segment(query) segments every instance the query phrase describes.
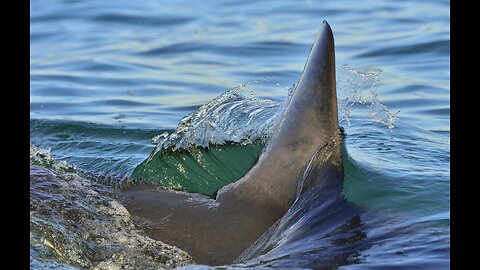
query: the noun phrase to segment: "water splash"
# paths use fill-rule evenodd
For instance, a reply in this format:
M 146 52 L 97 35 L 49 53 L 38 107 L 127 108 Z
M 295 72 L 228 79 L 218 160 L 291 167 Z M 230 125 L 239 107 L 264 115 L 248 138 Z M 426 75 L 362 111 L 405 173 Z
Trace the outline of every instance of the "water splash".
M 69 164 L 65 161 L 58 161 L 53 159 L 51 155 L 50 148 L 39 148 L 33 145 L 30 145 L 30 163 L 32 164 L 41 166 L 53 169 L 60 172 L 76 172 L 76 169 L 74 165 Z
M 361 72 L 348 65 L 337 66 L 337 89 L 339 112 L 339 123 L 345 122 L 349 126 L 351 125 L 350 118 L 354 111 L 354 106 L 359 105 L 362 107 L 366 107 L 370 116 L 373 121 L 381 123 L 390 129 L 394 128 L 394 122 L 399 118 L 398 113 L 393 113 L 388 110 L 387 106 L 380 102 L 377 92 L 375 87 L 380 80 L 380 73 L 366 72 Z
M 281 101 L 255 97 L 255 88 L 261 81 L 257 80 L 237 86 L 215 98 L 202 106 L 196 111 L 181 119 L 176 129 L 172 133 L 165 132 L 152 138 L 152 143 L 156 145 L 156 149 L 151 153 L 150 158 L 163 149 L 177 150 L 198 147 L 208 148 L 209 145 L 222 145 L 226 143 L 237 143 L 243 145 L 251 144 L 257 141 L 264 141 L 272 132 L 278 117 L 282 112 L 294 92 L 296 85 L 285 88 L 285 98 Z M 394 122 L 398 117 L 398 113 L 391 113 L 386 106 L 379 101 L 375 87 L 380 75 L 375 73 L 363 73 L 347 65 L 337 66 L 337 91 L 339 106 L 339 122 L 351 126 L 350 117 L 356 108 L 367 109 L 372 120 L 381 123 L 389 129 L 394 128 Z M 270 87 L 280 86 L 278 83 Z
M 170 134 L 166 132 L 153 138 L 152 142 L 157 145 L 157 151 L 168 148 L 175 150 L 180 149 L 186 149 L 193 146 L 200 147 L 207 147 L 210 145 L 220 145 L 230 142 L 237 143 L 243 145 L 251 144 L 256 141 L 266 139 L 273 129 L 278 114 L 284 102 L 279 102 L 268 99 L 263 99 L 255 98 L 252 91 L 246 87 L 252 83 L 257 83 L 260 81 L 254 81 L 233 88 L 210 101 L 202 106 L 196 111 L 181 119 L 175 131 Z M 242 94 L 245 90 L 250 90 L 249 96 Z

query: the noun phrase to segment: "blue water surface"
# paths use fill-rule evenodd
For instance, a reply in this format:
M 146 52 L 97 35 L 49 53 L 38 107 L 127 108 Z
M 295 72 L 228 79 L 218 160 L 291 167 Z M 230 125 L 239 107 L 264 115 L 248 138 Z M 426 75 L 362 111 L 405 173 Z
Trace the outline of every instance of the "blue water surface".
M 289 89 L 299 79 L 311 45 L 323 20 L 327 20 L 334 31 L 337 66 L 348 65 L 360 74 L 378 74 L 374 97 L 364 97 L 380 101 L 396 117 L 392 129 L 379 122 L 365 104 L 355 104 L 348 123 L 342 122 L 347 134 L 346 143 L 348 158 L 343 194 L 352 202 L 375 212 L 364 227 L 372 241 L 353 258 L 338 265 L 350 269 L 362 268 L 449 269 L 450 226 L 450 1 L 293 1 L 123 1 L 45 1 L 31 0 L 30 9 L 30 144 L 49 149 L 55 159 L 68 161 L 81 169 L 97 174 L 126 176 L 152 152 L 151 137 L 176 127 L 180 119 L 219 95 L 238 85 L 260 80 L 252 90 L 256 97 L 284 101 Z M 269 261 L 271 266 L 302 267 L 301 260 L 312 257 L 294 257 L 296 250 L 286 247 L 271 256 L 252 261 L 251 267 L 264 266 L 261 261 Z M 393 216 L 391 225 L 378 216 Z

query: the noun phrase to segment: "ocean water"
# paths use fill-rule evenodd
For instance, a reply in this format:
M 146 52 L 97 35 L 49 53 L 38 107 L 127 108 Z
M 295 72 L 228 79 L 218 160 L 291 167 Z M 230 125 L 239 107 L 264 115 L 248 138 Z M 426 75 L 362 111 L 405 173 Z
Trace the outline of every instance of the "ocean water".
M 329 21 L 335 36 L 340 125 L 345 129 L 344 150 L 345 181 L 338 196 L 303 195 L 275 227 L 232 266 L 250 268 L 267 267 L 365 269 L 449 269 L 450 262 L 450 1 L 253 1 L 31 1 L 30 5 L 30 129 L 31 163 L 68 176 L 59 189 L 40 168 L 31 168 L 31 268 L 36 269 L 107 269 L 113 265 L 141 269 L 154 268 L 156 263 L 173 267 L 183 265 L 153 260 L 146 254 L 163 246 L 131 248 L 132 242 L 117 242 L 118 230 L 122 232 L 122 239 L 135 239 L 136 243 L 151 243 L 135 231 L 130 220 L 127 226 L 114 225 L 124 208 L 111 201 L 111 189 L 137 180 L 211 196 L 220 187 L 238 178 L 253 165 L 300 76 L 311 45 L 323 20 Z M 74 223 L 91 218 L 103 221 L 104 230 L 98 230 L 99 223 L 83 223 L 79 230 Z M 103 241 L 91 240 L 89 228 L 102 237 Z M 123 254 L 121 259 L 111 259 L 114 253 Z M 208 268 L 192 265 L 185 268 Z M 73 197 L 77 203 L 68 203 Z

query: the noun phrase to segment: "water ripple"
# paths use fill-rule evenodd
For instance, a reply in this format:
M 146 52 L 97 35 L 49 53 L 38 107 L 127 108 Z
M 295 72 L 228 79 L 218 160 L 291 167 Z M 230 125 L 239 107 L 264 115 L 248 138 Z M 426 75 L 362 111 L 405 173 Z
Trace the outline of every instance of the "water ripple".
M 394 46 L 386 48 L 381 48 L 362 53 L 356 56 L 362 58 L 371 57 L 375 57 L 388 56 L 397 57 L 402 55 L 425 54 L 435 54 L 444 55 L 450 53 L 450 40 L 439 40 L 437 41 L 432 41 L 423 43 L 403 45 L 399 46 Z
M 132 15 L 112 13 L 110 14 L 103 14 L 95 16 L 91 18 L 94 21 L 102 23 L 113 23 L 133 25 L 144 27 L 142 26 L 167 26 L 188 23 L 194 20 L 194 18 L 188 17 L 173 17 L 169 18 L 163 17 L 146 17 L 142 15 Z

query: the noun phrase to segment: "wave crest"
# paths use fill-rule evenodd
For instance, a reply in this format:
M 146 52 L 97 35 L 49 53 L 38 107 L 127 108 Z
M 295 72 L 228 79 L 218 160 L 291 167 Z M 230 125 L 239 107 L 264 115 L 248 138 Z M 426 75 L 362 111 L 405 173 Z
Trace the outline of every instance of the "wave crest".
M 276 121 L 293 94 L 295 87 L 285 88 L 287 93 L 283 101 L 275 101 L 270 99 L 254 97 L 252 88 L 249 96 L 242 94 L 249 86 L 255 87 L 254 83 L 258 84 L 258 81 L 249 82 L 233 88 L 203 105 L 196 111 L 181 119 L 176 129 L 172 133 L 165 132 L 152 138 L 152 142 L 157 146 L 151 156 L 164 149 L 176 150 L 197 147 L 207 148 L 211 145 L 221 145 L 231 142 L 243 145 L 251 144 L 257 141 L 264 141 L 273 131 Z M 379 79 L 380 74 L 369 72 L 361 72 L 347 65 L 337 66 L 337 90 L 339 110 L 339 122 L 351 126 L 350 117 L 354 112 L 354 108 L 360 107 L 359 111 L 367 108 L 369 116 L 373 121 L 381 123 L 390 129 L 394 128 L 394 122 L 399 118 L 397 113 L 392 113 L 388 110 L 387 106 L 380 102 L 375 87 Z

